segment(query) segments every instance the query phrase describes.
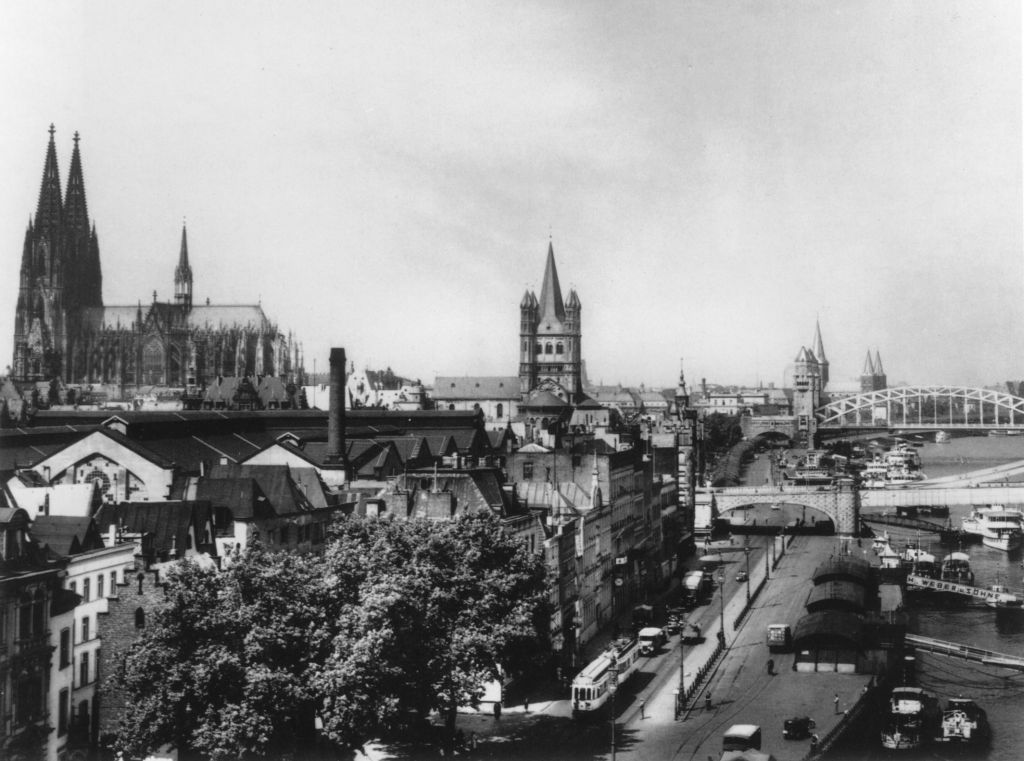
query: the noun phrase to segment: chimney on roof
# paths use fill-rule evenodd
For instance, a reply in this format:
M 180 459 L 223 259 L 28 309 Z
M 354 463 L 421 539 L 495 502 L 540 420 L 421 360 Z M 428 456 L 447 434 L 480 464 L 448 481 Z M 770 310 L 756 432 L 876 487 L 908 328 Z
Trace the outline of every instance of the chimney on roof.
M 332 469 L 345 469 L 345 393 L 346 357 L 344 348 L 332 348 L 330 354 L 330 376 L 327 450 L 325 456 L 324 467 Z

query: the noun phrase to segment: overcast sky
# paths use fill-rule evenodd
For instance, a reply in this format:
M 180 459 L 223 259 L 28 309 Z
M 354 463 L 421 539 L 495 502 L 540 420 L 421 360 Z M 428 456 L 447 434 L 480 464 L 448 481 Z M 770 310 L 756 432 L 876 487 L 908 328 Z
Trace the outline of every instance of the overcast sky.
M 879 349 L 891 382 L 983 384 L 1024 377 L 1024 272 L 1021 176 L 1021 13 L 1019 0 L 818 1 L 508 2 L 5 2 L 0 5 L 0 239 L 7 273 L 0 283 L 0 368 L 10 362 L 18 270 L 26 226 L 35 209 L 50 123 L 54 122 L 62 183 L 66 183 L 74 131 L 79 131 L 89 210 L 100 238 L 104 304 L 171 299 L 183 217 L 187 219 L 195 301 L 255 303 L 304 342 L 308 369 L 325 367 L 330 346 L 343 346 L 357 366 L 384 367 L 431 383 L 436 375 L 516 375 L 520 303 L 524 288 L 539 290 L 550 235 L 564 292 L 574 286 L 582 302 L 583 352 L 592 382 L 672 385 L 682 356 L 691 380 L 783 383 L 787 367 L 819 321 L 835 381 L 859 376 L 867 349 Z

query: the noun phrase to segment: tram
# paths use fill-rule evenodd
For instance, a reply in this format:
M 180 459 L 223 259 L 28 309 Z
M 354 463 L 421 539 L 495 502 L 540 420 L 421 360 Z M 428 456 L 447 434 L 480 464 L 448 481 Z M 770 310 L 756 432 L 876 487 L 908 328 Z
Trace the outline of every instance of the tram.
M 589 664 L 574 678 L 572 685 L 572 698 L 573 716 L 579 718 L 589 715 L 594 715 L 604 707 L 610 698 L 609 685 L 614 677 L 616 685 L 621 685 L 637 670 L 640 653 L 640 647 L 637 638 L 620 638 L 611 644 L 608 649 Z

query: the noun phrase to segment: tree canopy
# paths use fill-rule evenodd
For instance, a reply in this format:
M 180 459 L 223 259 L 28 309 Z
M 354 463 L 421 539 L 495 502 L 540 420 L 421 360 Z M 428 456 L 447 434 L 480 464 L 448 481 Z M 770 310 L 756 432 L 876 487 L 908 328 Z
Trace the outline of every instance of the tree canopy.
M 118 678 L 130 696 L 116 748 L 133 757 L 170 744 L 185 758 L 191 754 L 214 759 L 309 756 L 318 739 L 337 747 L 353 748 L 423 720 L 432 711 L 439 711 L 452 737 L 457 706 L 478 702 L 485 683 L 500 672 L 517 673 L 550 651 L 545 633 L 549 617 L 546 569 L 541 558 L 504 532 L 497 518 L 483 512 L 447 522 L 344 519 L 336 525 L 323 555 L 272 554 L 256 545 L 220 573 L 184 562 L 169 575 L 165 603 L 137 643 L 125 654 Z M 322 735 L 313 729 L 316 718 L 322 722 Z

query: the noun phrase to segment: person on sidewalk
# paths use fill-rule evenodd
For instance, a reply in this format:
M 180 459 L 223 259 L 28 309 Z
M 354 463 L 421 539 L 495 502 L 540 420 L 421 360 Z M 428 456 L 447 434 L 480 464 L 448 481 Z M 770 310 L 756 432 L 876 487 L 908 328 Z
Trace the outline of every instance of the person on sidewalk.
M 834 714 L 837 715 L 839 714 L 839 704 L 840 700 L 838 694 L 836 693 L 833 700 L 834 708 Z
M 709 691 L 705 695 L 705 710 L 712 710 L 712 698 Z

